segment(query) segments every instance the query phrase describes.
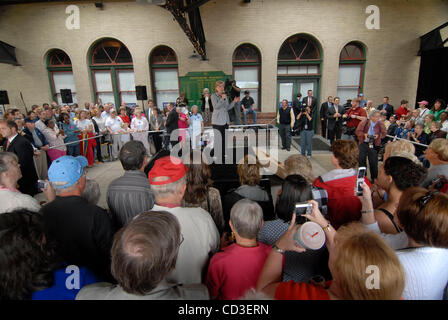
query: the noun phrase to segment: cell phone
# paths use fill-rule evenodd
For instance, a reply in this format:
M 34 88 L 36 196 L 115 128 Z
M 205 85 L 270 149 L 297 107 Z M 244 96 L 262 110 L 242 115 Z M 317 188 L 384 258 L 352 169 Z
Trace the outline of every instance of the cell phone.
M 312 209 L 312 204 L 307 202 L 299 202 L 301 203 L 296 203 L 295 207 L 296 219 L 296 224 L 303 224 L 309 220 L 307 218 L 302 216 L 304 214 L 310 214 Z
M 362 196 L 363 195 L 363 191 L 361 185 L 364 181 L 364 177 L 366 176 L 367 171 L 366 167 L 359 167 L 358 170 L 357 181 L 355 190 L 355 194 L 358 196 Z
M 47 185 L 45 181 L 43 180 L 38 180 L 38 190 L 45 189 L 46 189 Z

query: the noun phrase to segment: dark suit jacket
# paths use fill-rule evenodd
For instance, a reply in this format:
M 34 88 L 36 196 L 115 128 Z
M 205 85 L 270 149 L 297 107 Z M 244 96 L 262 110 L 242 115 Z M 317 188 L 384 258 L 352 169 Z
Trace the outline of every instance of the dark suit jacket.
M 201 101 L 201 105 L 200 112 L 204 112 L 205 110 L 205 98 L 202 94 Z M 210 94 L 209 101 L 210 112 L 213 112 L 213 106 L 211 98 L 211 96 Z
M 312 112 L 310 113 L 314 115 L 314 112 L 317 106 L 317 99 L 315 97 L 311 97 L 312 101 L 311 100 L 311 105 L 310 107 Z M 302 106 L 307 106 L 308 104 L 308 96 L 307 96 L 302 99 Z
M 323 103 L 322 104 L 320 110 L 320 119 L 326 119 L 327 117 L 328 105 L 328 101 L 327 101 Z
M 387 104 L 386 108 L 387 116 L 387 121 L 394 112 L 394 107 L 392 106 L 393 105 Z M 383 104 L 381 104 L 376 108 L 381 111 L 382 109 L 383 111 Z
M 171 134 L 171 132 L 177 129 L 178 129 L 178 118 L 179 118 L 178 114 L 174 108 L 168 115 L 166 122 L 166 129 L 168 134 Z
M 24 136 L 35 148 L 40 150 L 40 147 L 36 147 L 38 146 L 36 145 L 32 134 L 29 129 L 25 127 L 22 132 L 26 135 Z M 35 131 L 38 137 L 40 138 L 42 145 L 43 146 L 49 145 L 48 141 L 39 129 L 35 128 Z
M 341 115 L 338 119 L 334 118 L 334 114 L 336 113 L 335 105 L 333 104 L 332 106 L 328 108 L 326 116 L 328 120 L 328 124 L 327 126 L 328 130 L 335 130 L 333 129 L 337 126 L 341 126 L 342 128 L 342 115 L 345 113 L 344 107 L 342 105 L 338 105 L 338 110 Z
M 3 146 L 5 151 L 14 153 L 18 156 L 19 162 L 21 168 L 22 178 L 18 181 L 19 187 L 19 191 L 25 194 L 33 196 L 37 193 L 37 182 L 38 178 L 34 164 L 34 151 L 32 146 L 30 142 L 24 137 L 19 134 L 14 139 L 6 150 L 7 140 L 5 138 Z
M 302 100 L 298 100 L 297 97 L 296 97 L 293 102 L 292 106 L 294 113 L 294 114 L 296 118 L 299 113 L 299 111 L 302 106 Z

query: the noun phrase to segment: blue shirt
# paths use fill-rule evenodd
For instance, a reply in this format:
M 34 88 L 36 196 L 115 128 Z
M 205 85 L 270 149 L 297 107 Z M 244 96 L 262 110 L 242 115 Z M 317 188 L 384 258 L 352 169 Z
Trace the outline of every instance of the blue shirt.
M 64 130 L 66 137 L 64 140 L 65 143 L 71 142 L 78 141 L 78 133 L 73 132 L 79 130 L 79 129 L 71 120 L 69 124 L 67 124 L 64 122 L 60 123 L 62 124 L 62 129 Z M 75 146 L 79 144 L 71 144 L 71 146 Z
M 79 289 L 68 289 L 66 283 L 73 284 L 74 282 L 73 280 L 74 272 L 70 272 L 66 273 L 66 268 L 59 269 L 54 272 L 54 282 L 53 286 L 39 291 L 34 292 L 32 296 L 32 300 L 75 300 L 77 294 L 83 287 L 93 283 L 100 282 L 100 281 L 91 271 L 84 267 L 79 267 Z

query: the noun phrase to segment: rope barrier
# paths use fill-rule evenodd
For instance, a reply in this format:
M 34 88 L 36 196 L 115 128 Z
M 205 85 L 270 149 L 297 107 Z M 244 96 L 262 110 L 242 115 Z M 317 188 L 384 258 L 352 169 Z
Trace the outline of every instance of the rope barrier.
M 405 140 L 409 141 L 414 144 L 417 145 L 425 147 L 428 147 L 428 145 L 419 143 L 414 141 L 409 140 L 404 138 L 399 138 L 396 136 L 386 135 L 386 137 L 393 138 L 393 141 L 400 140 Z

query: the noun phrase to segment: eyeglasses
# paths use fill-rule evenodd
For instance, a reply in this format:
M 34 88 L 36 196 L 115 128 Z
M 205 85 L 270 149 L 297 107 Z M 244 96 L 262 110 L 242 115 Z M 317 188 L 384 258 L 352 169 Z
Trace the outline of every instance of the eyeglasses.
M 184 237 L 183 234 L 180 234 L 180 237 L 181 239 L 179 243 L 179 247 L 184 241 Z

